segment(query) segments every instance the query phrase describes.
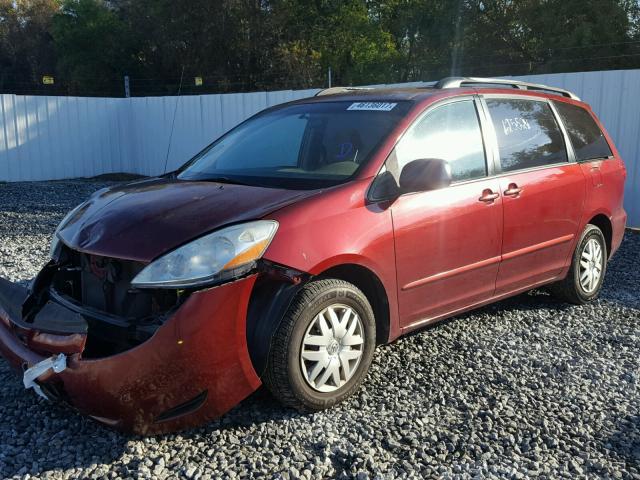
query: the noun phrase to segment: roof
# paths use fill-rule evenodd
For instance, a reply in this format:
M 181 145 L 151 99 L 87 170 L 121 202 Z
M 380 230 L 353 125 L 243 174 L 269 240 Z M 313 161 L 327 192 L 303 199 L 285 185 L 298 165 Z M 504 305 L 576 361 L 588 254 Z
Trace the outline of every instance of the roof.
M 466 77 L 447 77 L 434 84 L 426 84 L 422 87 L 335 87 L 322 90 L 316 94 L 316 101 L 330 101 L 335 99 L 355 101 L 365 99 L 372 101 L 382 101 L 419 100 L 437 93 L 442 93 L 446 90 L 456 90 L 474 88 L 506 89 L 511 93 L 518 92 L 525 93 L 531 91 L 546 94 L 557 95 L 579 101 L 580 99 L 573 93 L 565 89 L 511 79 Z
M 305 99 L 305 103 L 311 100 L 319 102 L 340 100 L 343 101 L 417 101 L 442 91 L 429 87 L 420 88 L 416 87 L 386 87 L 368 88 L 336 87 L 335 92 L 324 93 L 323 95 L 324 90 L 311 99 Z

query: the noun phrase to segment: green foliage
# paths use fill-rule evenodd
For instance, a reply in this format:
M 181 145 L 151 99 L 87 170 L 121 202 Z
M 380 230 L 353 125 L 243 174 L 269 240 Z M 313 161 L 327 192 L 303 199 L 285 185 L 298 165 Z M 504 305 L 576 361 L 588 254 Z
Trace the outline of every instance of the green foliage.
M 131 75 L 134 95 L 175 93 L 183 68 L 186 93 L 326 86 L 327 70 L 331 67 L 335 84 L 367 84 L 435 79 L 449 74 L 500 75 L 638 67 L 640 63 L 640 5 L 636 0 L 201 0 L 0 0 L 0 91 L 19 91 L 35 87 L 43 74 L 55 74 L 57 93 L 122 95 L 122 76 Z M 195 87 L 193 77 L 204 76 L 204 87 Z
M 60 6 L 56 0 L 0 0 L 0 92 L 5 83 L 13 77 L 18 77 L 28 84 L 37 80 L 38 75 L 55 72 L 55 58 L 53 48 L 53 43 L 49 34 L 53 16 Z
M 627 57 L 620 55 L 639 53 L 638 49 L 627 43 L 631 38 L 633 11 L 633 3 L 626 1 L 596 0 L 526 0 L 515 2 L 504 0 L 489 2 L 474 0 L 469 5 L 467 30 L 478 41 L 468 49 L 469 55 L 477 59 L 488 50 L 508 60 L 509 66 L 517 73 L 539 73 L 553 71 L 589 70 L 600 65 L 606 58 L 608 68 L 624 67 L 630 65 Z M 476 64 L 475 69 L 486 71 L 482 66 Z M 631 65 L 638 65 L 637 56 Z M 524 23 L 519 19 L 528 19 Z
M 54 16 L 51 31 L 54 40 L 57 57 L 58 72 L 73 90 L 80 90 L 84 88 L 95 91 L 109 90 L 113 85 L 119 83 L 128 66 L 132 65 L 133 53 L 130 40 L 130 32 L 115 12 L 109 8 L 102 2 L 95 0 L 65 0 L 59 12 Z
M 273 11 L 277 24 L 281 26 L 280 36 L 281 42 L 279 51 L 287 57 L 295 57 L 305 64 L 313 64 L 316 68 L 306 72 L 312 82 L 323 76 L 329 67 L 333 69 L 334 77 L 338 83 L 347 84 L 388 81 L 394 78 L 391 70 L 398 53 L 392 36 L 379 20 L 372 16 L 367 3 L 357 0 L 327 2 L 285 0 L 272 3 Z

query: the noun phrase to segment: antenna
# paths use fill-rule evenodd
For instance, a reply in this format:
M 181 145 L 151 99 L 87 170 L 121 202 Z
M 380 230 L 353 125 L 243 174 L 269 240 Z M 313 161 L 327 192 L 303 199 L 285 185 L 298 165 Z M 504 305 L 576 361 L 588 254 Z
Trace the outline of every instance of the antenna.
M 163 172 L 163 174 L 166 173 L 170 151 L 174 129 L 179 100 L 181 95 L 181 91 L 183 83 L 184 72 L 185 68 L 183 64 L 182 68 L 179 86 L 173 116 L 171 128 L 168 145 Z

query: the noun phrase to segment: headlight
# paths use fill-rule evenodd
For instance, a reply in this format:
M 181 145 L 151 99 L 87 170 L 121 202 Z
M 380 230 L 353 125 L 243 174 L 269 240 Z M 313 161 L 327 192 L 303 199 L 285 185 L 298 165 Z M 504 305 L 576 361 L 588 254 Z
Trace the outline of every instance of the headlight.
M 183 288 L 196 286 L 234 277 L 245 268 L 250 268 L 255 261 L 261 258 L 270 243 L 278 228 L 278 222 L 269 220 L 261 220 L 232 226 L 204 236 L 185 245 L 157 259 L 144 268 L 132 281 L 133 286 L 141 288 Z
M 54 233 L 50 246 L 50 258 L 55 259 L 57 256 L 57 252 L 61 242 L 58 236 L 59 231 L 61 230 L 78 211 L 84 204 L 84 202 L 74 208 L 69 212 L 66 215 L 63 219 L 58 225 Z

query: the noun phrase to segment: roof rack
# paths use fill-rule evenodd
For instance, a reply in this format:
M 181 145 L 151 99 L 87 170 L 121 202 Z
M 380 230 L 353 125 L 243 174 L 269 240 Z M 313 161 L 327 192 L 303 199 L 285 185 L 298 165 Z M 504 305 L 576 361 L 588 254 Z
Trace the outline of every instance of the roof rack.
M 502 85 L 524 90 L 531 90 L 546 91 L 559 94 L 566 97 L 579 101 L 580 99 L 577 95 L 567 90 L 555 87 L 515 80 L 492 78 L 464 77 L 448 77 L 441 80 L 435 84 L 434 88 L 442 89 L 453 88 L 459 88 L 463 86 L 471 86 L 480 84 L 487 85 Z
M 321 90 L 315 96 L 335 95 L 336 94 L 348 93 L 354 91 L 362 91 L 371 90 L 371 87 L 332 87 Z

